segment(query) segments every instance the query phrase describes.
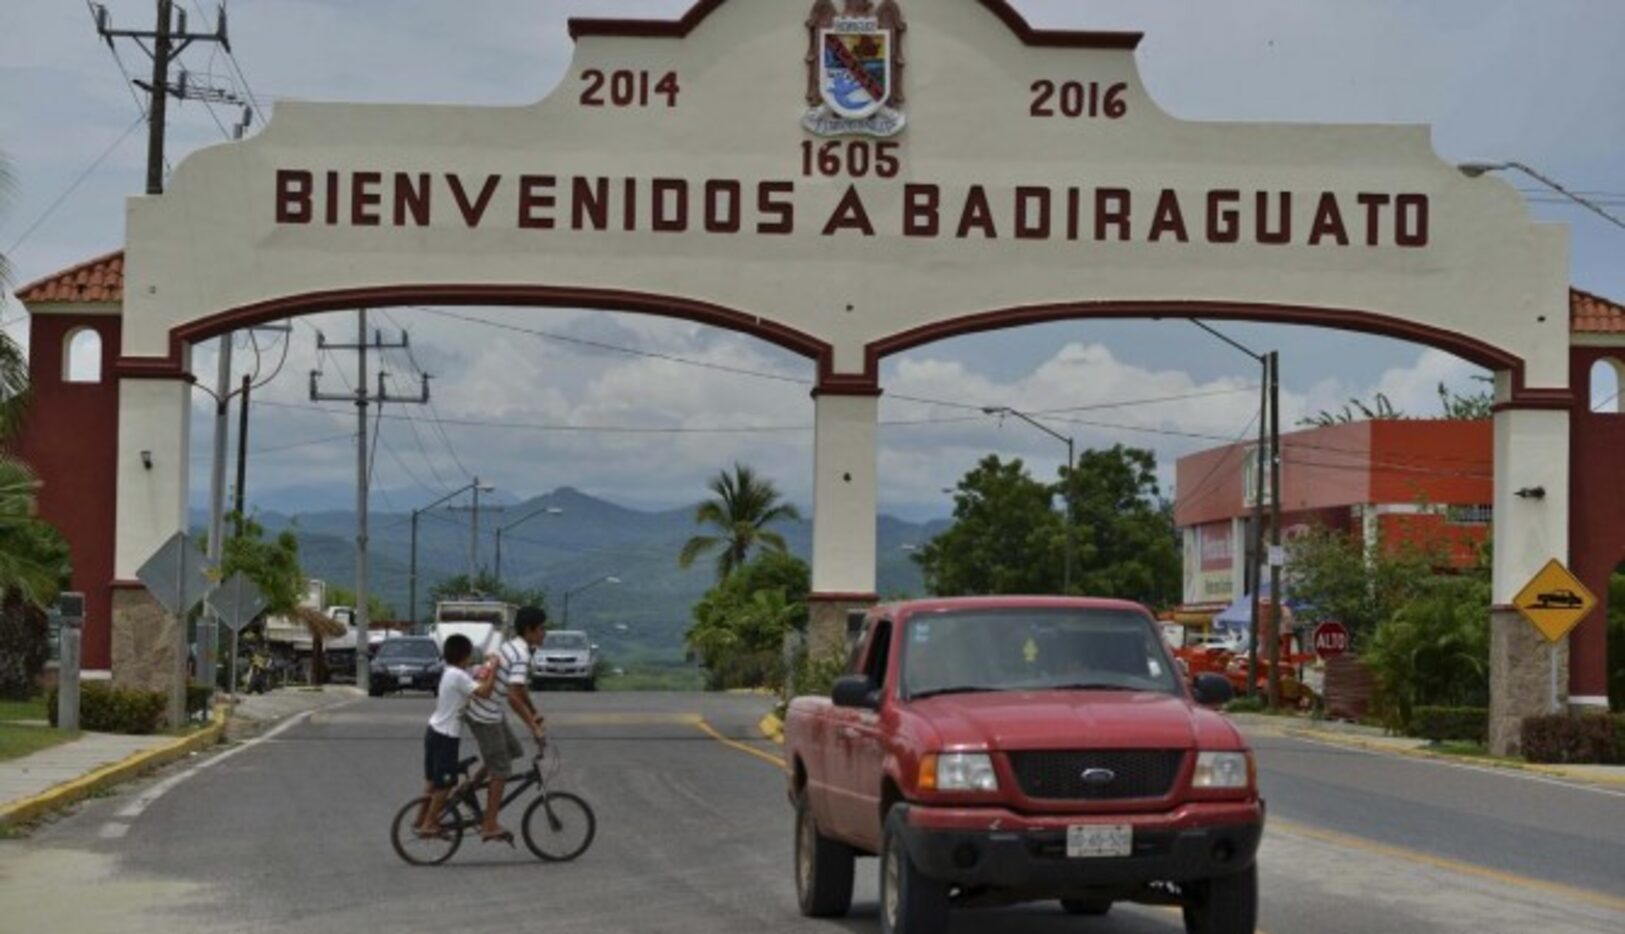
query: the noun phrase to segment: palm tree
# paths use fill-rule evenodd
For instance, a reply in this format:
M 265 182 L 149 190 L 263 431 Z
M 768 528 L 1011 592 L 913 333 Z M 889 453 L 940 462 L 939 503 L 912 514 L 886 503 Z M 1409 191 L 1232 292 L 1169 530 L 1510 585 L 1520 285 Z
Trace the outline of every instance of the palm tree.
M 16 596 L 24 604 L 42 609 L 55 600 L 62 585 L 68 576 L 68 549 L 55 529 L 35 516 L 35 494 L 39 484 L 27 467 L 14 459 L 0 454 L 0 594 Z
M 679 557 L 679 566 L 687 570 L 701 556 L 720 549 L 717 559 L 717 577 L 719 582 L 748 561 L 752 548 L 760 546 L 782 553 L 788 550 L 782 535 L 767 528 L 770 524 L 783 520 L 800 520 L 799 511 L 792 504 L 781 502 L 780 493 L 772 482 L 759 476 L 752 468 L 736 463 L 732 471 L 722 471 L 707 484 L 716 497 L 697 506 L 695 524 L 712 526 L 719 534 L 693 536 L 683 547 Z

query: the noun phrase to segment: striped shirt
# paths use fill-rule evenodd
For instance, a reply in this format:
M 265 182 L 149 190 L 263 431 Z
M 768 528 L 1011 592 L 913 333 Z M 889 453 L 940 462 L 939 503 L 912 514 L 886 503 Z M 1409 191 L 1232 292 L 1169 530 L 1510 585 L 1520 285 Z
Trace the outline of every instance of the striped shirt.
M 485 698 L 475 696 L 471 697 L 467 715 L 471 720 L 483 723 L 497 723 L 503 721 L 508 704 L 507 699 L 510 684 L 527 685 L 530 675 L 532 651 L 523 638 L 516 636 L 502 644 L 498 651 L 499 666 L 491 694 Z

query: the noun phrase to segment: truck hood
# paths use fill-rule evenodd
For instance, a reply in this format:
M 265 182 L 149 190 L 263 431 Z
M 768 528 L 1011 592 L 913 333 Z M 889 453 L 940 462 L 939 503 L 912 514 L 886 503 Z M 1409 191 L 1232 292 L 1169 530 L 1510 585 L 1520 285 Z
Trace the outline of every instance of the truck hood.
M 1008 751 L 1042 749 L 1135 748 L 1189 749 L 1198 746 L 1240 745 L 1240 738 L 1222 718 L 1177 696 L 1147 692 L 1083 691 L 1046 691 L 945 695 L 911 703 L 910 709 L 936 731 L 943 748 L 988 748 Z

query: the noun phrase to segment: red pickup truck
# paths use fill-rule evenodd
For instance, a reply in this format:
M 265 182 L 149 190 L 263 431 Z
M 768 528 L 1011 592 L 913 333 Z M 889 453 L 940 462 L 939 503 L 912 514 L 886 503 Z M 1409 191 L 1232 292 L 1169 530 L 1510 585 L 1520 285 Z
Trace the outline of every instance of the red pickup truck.
M 1069 913 L 1100 916 L 1118 901 L 1180 906 L 1190 934 L 1252 934 L 1257 908 L 1256 853 L 1265 823 L 1252 752 L 1238 731 L 1221 715 L 1203 708 L 1229 699 L 1232 688 L 1223 677 L 1207 674 L 1188 687 L 1145 608 L 1130 602 L 1077 598 L 993 597 L 915 601 L 872 609 L 848 674 L 837 682 L 830 697 L 799 697 L 790 704 L 785 728 L 791 799 L 796 809 L 795 872 L 801 911 L 811 917 L 839 917 L 850 907 L 855 857 L 879 855 L 881 915 L 886 934 L 935 934 L 945 929 L 948 909 L 1057 898 Z

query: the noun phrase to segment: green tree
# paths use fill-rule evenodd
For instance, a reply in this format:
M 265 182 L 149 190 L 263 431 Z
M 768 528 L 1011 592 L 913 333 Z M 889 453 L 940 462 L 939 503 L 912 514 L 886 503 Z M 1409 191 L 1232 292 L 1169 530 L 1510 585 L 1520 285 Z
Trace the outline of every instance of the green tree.
M 784 675 L 782 654 L 785 637 L 792 630 L 805 631 L 808 624 L 807 597 L 810 591 L 810 571 L 806 563 L 791 555 L 767 550 L 739 568 L 705 594 L 692 609 L 693 624 L 684 638 L 707 672 L 707 687 L 714 690 L 741 687 L 780 687 Z
M 1380 624 L 1390 618 L 1418 594 L 1437 568 L 1447 562 L 1432 549 L 1415 544 L 1395 549 L 1383 547 L 1372 548 L 1369 554 L 1361 540 L 1340 531 L 1318 527 L 1288 544 L 1286 590 L 1298 601 L 1312 608 L 1316 618 L 1341 621 L 1349 628 L 1358 649 Z
M 44 609 L 53 602 L 70 575 L 68 546 L 53 527 L 34 517 L 36 482 L 23 464 L 0 456 L 0 698 L 27 699 L 35 690 L 49 653 L 48 630 Z
M 273 539 L 267 540 L 264 527 L 252 517 L 243 517 L 233 514 L 229 522 L 235 533 L 226 538 L 223 544 L 220 566 L 223 580 L 239 572 L 254 583 L 266 600 L 266 614 L 277 616 L 289 616 L 294 614 L 306 593 L 306 578 L 300 564 L 298 540 L 291 528 L 283 531 Z
M 516 587 L 499 580 L 489 571 L 482 571 L 471 579 L 466 573 L 442 580 L 431 588 L 429 594 L 431 603 L 472 598 L 483 598 L 520 606 L 534 606 L 546 609 L 547 595 L 545 589 Z
M 794 505 L 783 502 L 775 485 L 747 466 L 736 463 L 732 472 L 722 471 L 708 483 L 714 498 L 700 504 L 695 513 L 695 524 L 712 527 L 717 534 L 692 536 L 682 548 L 678 561 L 680 567 L 688 569 L 699 557 L 717 551 L 716 574 L 718 581 L 723 581 L 736 569 L 745 565 L 754 549 L 760 547 L 783 553 L 788 549 L 782 536 L 768 527 L 776 522 L 801 519 Z
M 913 555 L 923 572 L 927 590 L 934 595 L 1057 593 L 1061 577 L 1060 558 L 1063 527 L 1060 515 L 1053 507 L 1053 489 L 1030 476 L 1020 458 L 1007 461 L 990 454 L 960 480 L 954 498 L 954 524 Z
M 1361 653 L 1376 678 L 1376 710 L 1395 730 L 1408 731 L 1415 708 L 1422 706 L 1488 706 L 1491 586 L 1480 574 L 1438 575 L 1421 579 L 1410 598 L 1389 617 L 1378 624 Z
M 1160 496 L 1154 452 L 1118 445 L 1107 450 L 1084 450 L 1073 470 L 1062 469 L 1061 491 L 1072 507 L 1074 544 L 1073 591 L 1093 596 L 1128 598 L 1160 607 L 1179 602 L 1182 590 L 1182 555 L 1170 504 Z

